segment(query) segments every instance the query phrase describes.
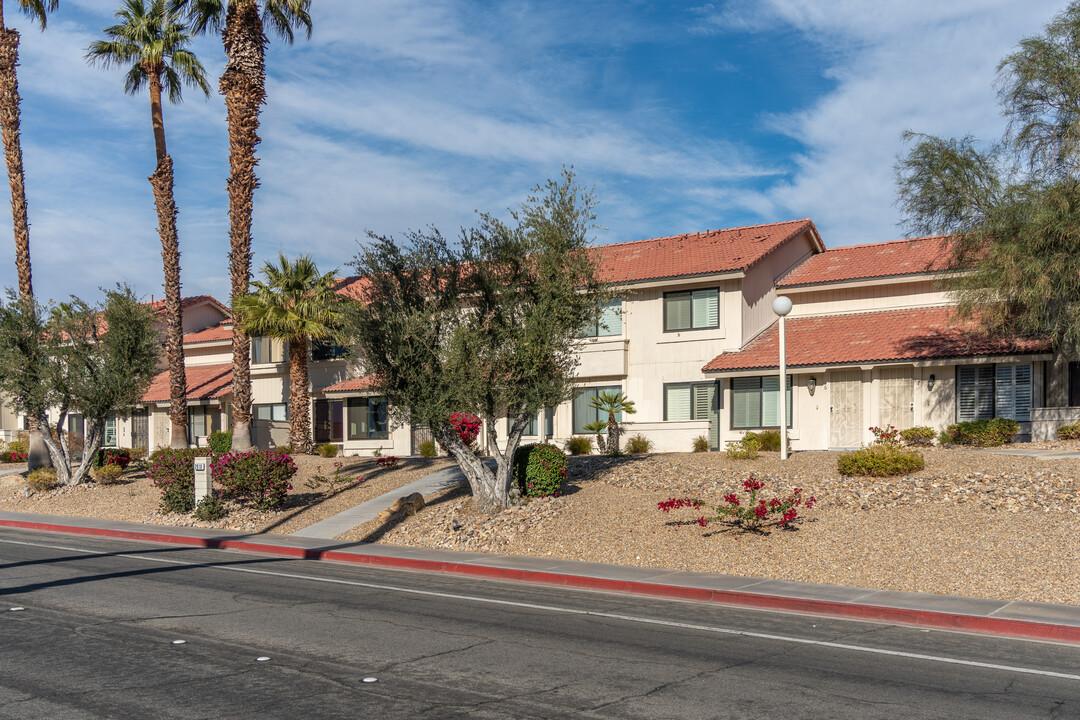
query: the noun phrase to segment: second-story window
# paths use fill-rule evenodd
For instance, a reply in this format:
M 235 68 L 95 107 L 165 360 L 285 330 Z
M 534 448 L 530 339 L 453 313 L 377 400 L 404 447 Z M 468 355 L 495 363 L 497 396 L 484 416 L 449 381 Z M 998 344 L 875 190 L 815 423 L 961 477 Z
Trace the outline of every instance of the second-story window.
M 719 291 L 715 288 L 669 293 L 664 293 L 664 332 L 715 328 L 719 328 Z
M 622 335 L 622 300 L 617 298 L 610 301 L 601 308 L 597 322 L 588 324 L 583 327 L 581 335 L 586 338 L 597 337 L 614 337 Z
M 312 340 L 311 347 L 311 352 L 312 360 L 317 362 L 324 361 L 328 361 L 345 356 L 348 352 L 345 348 L 330 341 Z
M 263 336 L 255 336 L 250 338 L 251 352 L 251 364 L 281 363 L 285 361 L 284 354 L 284 347 L 282 341 L 277 339 Z

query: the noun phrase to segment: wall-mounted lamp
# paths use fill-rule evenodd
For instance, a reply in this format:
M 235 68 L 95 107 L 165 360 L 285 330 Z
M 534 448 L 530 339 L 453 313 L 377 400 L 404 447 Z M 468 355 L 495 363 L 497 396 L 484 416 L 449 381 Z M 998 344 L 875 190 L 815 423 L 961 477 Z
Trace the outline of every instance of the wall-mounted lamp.
M 817 385 L 816 377 L 812 376 L 807 379 L 807 388 L 810 395 L 813 396 Z
M 935 374 L 930 374 L 928 379 L 927 386 L 928 390 L 933 390 L 934 386 L 936 382 L 936 378 Z

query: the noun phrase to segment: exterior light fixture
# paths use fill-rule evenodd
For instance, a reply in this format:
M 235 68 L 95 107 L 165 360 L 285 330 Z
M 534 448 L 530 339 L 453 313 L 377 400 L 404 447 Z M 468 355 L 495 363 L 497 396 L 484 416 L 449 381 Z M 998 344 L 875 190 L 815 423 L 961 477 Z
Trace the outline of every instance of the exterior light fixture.
M 935 385 L 936 381 L 936 377 L 933 373 L 928 377 L 927 388 L 928 390 L 932 391 Z
M 779 390 L 780 396 L 779 400 L 780 410 L 780 460 L 786 460 L 788 455 L 787 450 L 788 434 L 787 430 L 786 385 L 786 357 L 785 318 L 790 312 L 792 308 L 792 301 L 787 296 L 777 296 L 772 303 L 772 309 L 779 318 L 779 359 L 780 379 Z
M 807 388 L 810 395 L 813 396 L 815 392 L 817 384 L 816 376 L 810 376 L 807 381 Z

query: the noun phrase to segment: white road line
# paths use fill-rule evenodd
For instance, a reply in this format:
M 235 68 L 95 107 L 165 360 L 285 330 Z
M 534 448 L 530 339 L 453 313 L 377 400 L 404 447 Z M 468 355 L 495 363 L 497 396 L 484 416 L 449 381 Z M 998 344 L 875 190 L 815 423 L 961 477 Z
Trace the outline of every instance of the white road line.
M 916 653 L 764 633 L 597 611 L 568 608 L 402 587 L 281 572 L 199 563 L 129 554 L 112 554 L 109 556 L 159 563 L 303 580 L 409 594 L 576 615 L 602 618 L 644 624 L 783 642 L 919 660 L 1080 681 L 1080 675 Z M 0 539 L 0 543 L 54 549 L 93 555 L 101 554 L 100 552 L 65 546 Z

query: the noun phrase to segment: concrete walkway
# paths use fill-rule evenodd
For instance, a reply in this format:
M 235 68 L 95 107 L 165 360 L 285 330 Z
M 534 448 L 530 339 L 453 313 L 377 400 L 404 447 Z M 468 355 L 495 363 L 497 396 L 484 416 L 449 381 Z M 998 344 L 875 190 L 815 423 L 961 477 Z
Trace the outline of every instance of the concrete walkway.
M 465 480 L 463 473 L 457 466 L 452 466 L 431 474 L 330 517 L 293 533 L 294 536 L 312 538 L 331 539 L 346 532 L 359 525 L 376 518 L 378 513 L 390 506 L 398 498 L 417 492 L 426 495 L 457 485 Z

